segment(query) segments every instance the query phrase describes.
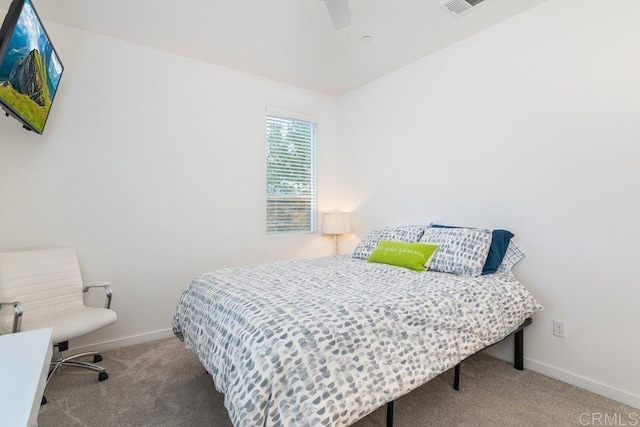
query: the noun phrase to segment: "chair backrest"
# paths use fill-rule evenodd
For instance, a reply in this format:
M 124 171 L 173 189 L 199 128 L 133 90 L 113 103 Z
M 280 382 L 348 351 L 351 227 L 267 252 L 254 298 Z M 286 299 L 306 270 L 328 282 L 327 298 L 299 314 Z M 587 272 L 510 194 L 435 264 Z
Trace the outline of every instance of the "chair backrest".
M 22 304 L 24 312 L 24 318 L 45 315 L 65 310 L 76 306 L 83 305 L 83 283 L 75 250 L 73 247 L 58 248 L 0 253 L 0 302 L 11 302 L 18 301 Z M 8 324 L 9 319 L 13 317 L 13 312 L 4 308 L 0 320 L 3 325 Z

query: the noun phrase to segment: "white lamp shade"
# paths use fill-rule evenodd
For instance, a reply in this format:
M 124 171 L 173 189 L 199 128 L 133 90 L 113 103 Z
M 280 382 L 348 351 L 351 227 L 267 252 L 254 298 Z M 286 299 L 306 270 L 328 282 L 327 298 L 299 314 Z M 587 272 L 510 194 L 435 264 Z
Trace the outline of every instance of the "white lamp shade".
M 341 212 L 331 212 L 323 214 L 322 231 L 323 234 L 328 234 L 339 235 L 352 232 L 350 214 Z

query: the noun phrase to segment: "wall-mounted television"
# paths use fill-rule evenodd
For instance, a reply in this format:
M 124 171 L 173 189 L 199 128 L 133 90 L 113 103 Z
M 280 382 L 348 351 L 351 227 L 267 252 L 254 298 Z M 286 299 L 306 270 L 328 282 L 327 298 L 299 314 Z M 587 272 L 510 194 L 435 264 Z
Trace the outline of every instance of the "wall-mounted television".
M 20 121 L 26 129 L 42 134 L 63 72 L 63 66 L 48 36 L 31 0 L 13 0 L 0 30 L 0 105 L 8 116 L 12 116 Z

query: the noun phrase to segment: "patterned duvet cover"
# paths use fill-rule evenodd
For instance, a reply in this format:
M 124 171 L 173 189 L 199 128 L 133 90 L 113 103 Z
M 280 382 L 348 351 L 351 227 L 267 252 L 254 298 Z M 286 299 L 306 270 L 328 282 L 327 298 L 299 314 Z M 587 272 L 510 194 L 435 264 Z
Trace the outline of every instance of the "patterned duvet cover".
M 239 268 L 227 268 L 201 275 L 190 282 L 180 299 L 174 319 L 174 333 L 183 339 L 187 349 L 195 353 L 213 378 L 217 390 L 225 394 L 225 404 L 234 426 L 304 426 L 349 425 L 383 405 L 415 389 L 477 351 L 504 338 L 542 307 L 510 273 L 499 273 L 473 278 L 433 272 L 421 272 L 339 256 L 268 264 Z

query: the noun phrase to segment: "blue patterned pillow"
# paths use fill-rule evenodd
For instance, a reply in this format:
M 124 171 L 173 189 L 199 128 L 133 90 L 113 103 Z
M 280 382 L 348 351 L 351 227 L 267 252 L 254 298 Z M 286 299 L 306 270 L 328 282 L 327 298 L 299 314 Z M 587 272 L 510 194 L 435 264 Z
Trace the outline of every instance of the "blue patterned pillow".
M 420 225 L 412 225 L 393 227 L 387 227 L 383 229 L 375 229 L 368 233 L 368 234 L 353 251 L 352 257 L 360 259 L 367 260 L 380 241 L 385 240 L 406 242 L 415 243 L 419 241 L 424 232 L 431 224 L 422 224 Z
M 480 276 L 487 258 L 492 238 L 492 231 L 484 229 L 450 228 L 428 228 L 419 241 L 423 243 L 430 243 L 438 245 L 438 249 L 430 266 L 430 270 L 472 277 Z
M 514 237 L 514 234 L 507 230 L 497 229 L 492 231 L 492 239 L 487 259 L 484 265 L 482 275 L 495 273 L 501 264 L 506 252 L 511 239 Z M 463 228 L 463 227 L 434 224 L 431 227 L 438 228 Z

